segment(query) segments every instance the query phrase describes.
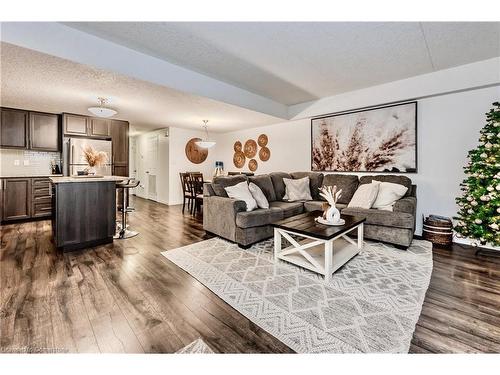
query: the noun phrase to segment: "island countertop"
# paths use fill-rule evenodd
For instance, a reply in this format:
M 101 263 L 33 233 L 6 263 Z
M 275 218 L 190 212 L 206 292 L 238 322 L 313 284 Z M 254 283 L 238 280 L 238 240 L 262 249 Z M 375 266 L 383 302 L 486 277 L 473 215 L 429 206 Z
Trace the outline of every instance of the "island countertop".
M 50 181 L 54 184 L 65 183 L 72 183 L 93 182 L 118 182 L 131 179 L 130 177 L 118 176 L 104 176 L 100 177 L 78 176 L 65 176 L 61 177 L 50 177 Z

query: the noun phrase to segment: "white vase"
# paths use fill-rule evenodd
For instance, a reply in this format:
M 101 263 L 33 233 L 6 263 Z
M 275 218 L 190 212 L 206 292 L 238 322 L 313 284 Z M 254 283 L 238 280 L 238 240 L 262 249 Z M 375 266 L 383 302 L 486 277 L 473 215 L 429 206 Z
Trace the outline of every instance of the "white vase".
M 96 168 L 93 166 L 89 166 L 84 170 L 86 171 L 88 175 L 95 175 L 96 173 Z
M 335 206 L 331 206 L 327 209 L 326 214 L 326 220 L 331 223 L 336 223 L 340 221 L 340 212 Z

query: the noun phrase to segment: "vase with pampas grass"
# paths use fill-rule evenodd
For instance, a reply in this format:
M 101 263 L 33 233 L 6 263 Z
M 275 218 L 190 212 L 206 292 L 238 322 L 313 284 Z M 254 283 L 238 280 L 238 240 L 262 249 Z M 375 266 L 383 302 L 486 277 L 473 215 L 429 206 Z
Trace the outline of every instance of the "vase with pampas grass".
M 106 152 L 100 151 L 95 150 L 92 146 L 85 146 L 82 151 L 87 162 L 89 166 L 84 170 L 90 175 L 95 175 L 96 171 L 95 167 L 99 167 L 104 165 L 108 159 Z

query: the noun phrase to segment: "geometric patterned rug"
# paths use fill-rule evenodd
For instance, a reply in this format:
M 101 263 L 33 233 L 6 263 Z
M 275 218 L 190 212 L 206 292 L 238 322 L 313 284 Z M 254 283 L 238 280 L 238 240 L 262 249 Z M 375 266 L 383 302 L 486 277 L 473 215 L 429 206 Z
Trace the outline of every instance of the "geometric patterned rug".
M 183 348 L 177 351 L 176 354 L 214 354 L 214 351 L 200 338 L 199 338 Z
M 260 242 L 247 250 L 240 249 L 237 245 L 217 237 L 194 244 L 163 252 L 164 256 L 194 277 L 244 316 L 299 353 L 407 353 L 429 284 L 432 271 L 432 244 L 426 241 L 414 240 L 409 250 L 400 250 L 385 244 L 367 241 L 361 253 L 356 256 L 334 273 L 330 282 L 326 283 L 323 276 L 280 260 L 273 261 L 273 239 Z

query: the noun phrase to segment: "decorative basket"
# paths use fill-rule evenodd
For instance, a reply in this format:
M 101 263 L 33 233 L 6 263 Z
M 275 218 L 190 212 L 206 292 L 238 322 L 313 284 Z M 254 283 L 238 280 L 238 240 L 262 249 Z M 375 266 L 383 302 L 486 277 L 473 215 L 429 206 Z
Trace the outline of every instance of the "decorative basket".
M 450 218 L 434 215 L 429 215 L 428 217 L 424 217 L 423 222 L 423 238 L 437 245 L 445 247 L 449 247 L 452 245 L 453 231 L 453 226 L 452 222 Z

